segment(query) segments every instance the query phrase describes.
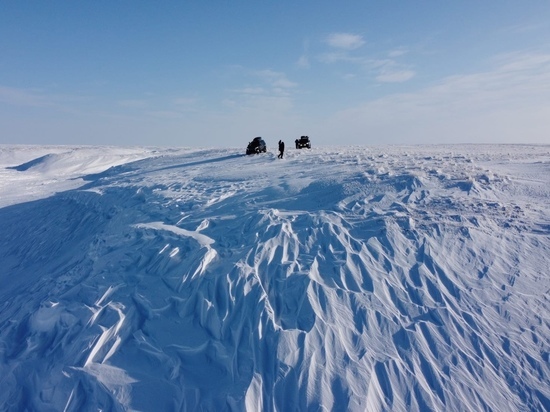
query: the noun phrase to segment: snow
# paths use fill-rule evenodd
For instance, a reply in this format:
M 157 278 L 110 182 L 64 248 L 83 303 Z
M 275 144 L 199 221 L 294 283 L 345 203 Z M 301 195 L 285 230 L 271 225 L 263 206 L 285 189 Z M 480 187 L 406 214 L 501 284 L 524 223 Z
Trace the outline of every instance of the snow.
M 281 161 L 274 152 L 246 157 L 241 147 L 228 149 L 46 146 L 0 146 L 0 400 L 3 410 L 79 411 L 84 410 L 248 410 L 453 411 L 476 410 L 525 411 L 550 410 L 550 145 L 434 145 L 430 146 L 330 147 L 287 151 Z

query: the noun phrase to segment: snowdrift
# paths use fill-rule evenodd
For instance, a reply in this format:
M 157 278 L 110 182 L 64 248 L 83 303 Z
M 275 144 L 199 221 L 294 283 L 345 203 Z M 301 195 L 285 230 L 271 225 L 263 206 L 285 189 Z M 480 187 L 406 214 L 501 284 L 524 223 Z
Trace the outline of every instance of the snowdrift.
M 0 404 L 3 410 L 79 411 L 86 410 L 233 410 L 463 411 L 468 410 L 520 411 L 550 410 L 550 275 L 550 146 L 416 146 L 371 148 L 362 147 L 316 148 L 307 151 L 289 150 L 283 161 L 271 153 L 245 157 L 236 149 L 192 149 L 34 148 L 1 147 L 0 228 Z

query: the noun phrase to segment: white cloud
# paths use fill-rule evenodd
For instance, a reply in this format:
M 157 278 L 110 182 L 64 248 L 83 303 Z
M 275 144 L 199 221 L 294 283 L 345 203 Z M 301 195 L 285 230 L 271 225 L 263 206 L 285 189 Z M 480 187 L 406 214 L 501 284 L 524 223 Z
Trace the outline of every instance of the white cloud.
M 408 53 L 404 48 L 396 49 L 386 53 L 391 58 L 376 59 L 368 58 L 364 56 L 351 55 L 350 52 L 352 45 L 357 45 L 361 43 L 362 39 L 357 40 L 343 38 L 333 42 L 342 45 L 339 49 L 330 51 L 319 55 L 318 60 L 323 63 L 330 64 L 343 62 L 359 66 L 378 82 L 383 83 L 399 83 L 407 81 L 415 77 L 416 72 L 412 70 L 406 65 L 399 62 L 395 59 Z M 350 47 L 342 47 L 347 44 Z M 348 74 L 347 78 L 351 78 Z
M 346 33 L 333 33 L 328 36 L 326 40 L 327 44 L 332 47 L 339 49 L 349 50 L 353 50 L 358 48 L 362 46 L 365 42 L 362 36 L 354 34 Z
M 184 117 L 182 112 L 177 111 L 165 110 L 155 110 L 157 111 L 153 111 L 147 112 L 148 115 L 156 118 L 165 119 L 175 120 L 176 119 L 181 119 Z
M 254 72 L 256 76 L 260 78 L 264 81 L 268 83 L 273 87 L 286 89 L 289 88 L 293 88 L 297 86 L 297 84 L 289 80 L 284 73 L 278 72 L 272 70 L 266 69 L 267 70 L 262 70 Z
M 402 56 L 408 53 L 409 52 L 405 49 L 401 48 L 402 49 L 397 49 L 389 51 L 388 54 L 388 55 L 390 58 L 394 58 Z
M 301 55 L 297 62 L 297 66 L 301 68 L 308 68 L 310 67 L 310 63 L 309 58 L 305 55 Z
M 375 77 L 376 81 L 383 83 L 399 83 L 407 81 L 413 78 L 416 74 L 416 72 L 392 59 L 381 59 L 377 60 L 366 60 L 363 65 L 369 71 L 376 73 Z
M 197 99 L 192 97 L 180 97 L 175 99 L 174 99 L 173 103 L 178 106 L 189 106 L 193 105 L 197 103 Z
M 67 95 L 50 93 L 46 90 L 36 89 L 22 89 L 0 86 L 0 102 L 15 107 L 33 107 L 42 109 L 74 114 L 78 113 L 81 114 L 86 111 L 79 110 L 79 105 L 88 103 L 92 100 L 90 97 L 81 95 Z
M 119 100 L 118 105 L 122 107 L 133 108 L 143 108 L 147 106 L 147 102 L 146 100 L 136 99 L 129 99 L 125 100 Z
M 280 115 L 287 113 L 293 108 L 293 91 L 298 85 L 288 79 L 285 73 L 280 72 L 269 69 L 263 70 L 245 71 L 249 83 L 243 87 L 227 90 L 232 94 L 222 101 L 222 106 L 230 110 L 230 113 L 238 117 L 242 117 L 246 114 L 257 119 Z
M 320 54 L 317 59 L 323 63 L 331 64 L 338 62 L 346 62 L 356 64 L 362 64 L 366 59 L 359 57 L 350 56 L 347 51 L 334 51 L 336 52 L 331 52 Z
M 267 93 L 267 92 L 264 88 L 260 87 L 244 87 L 246 88 L 238 89 L 237 89 L 233 91 L 240 94 L 251 95 L 262 95 Z
M 547 124 L 550 117 L 550 54 L 510 54 L 501 56 L 496 60 L 499 64 L 489 71 L 466 75 L 458 75 L 445 78 L 438 83 L 413 93 L 390 95 L 337 113 L 327 121 L 326 133 L 343 133 L 363 139 L 366 134 L 372 143 L 433 143 L 490 142 L 511 143 L 515 142 L 550 143 Z M 338 130 L 330 131 L 330 125 L 338 125 Z
M 356 74 L 352 73 L 345 73 L 347 74 L 343 74 L 342 77 L 345 80 L 351 80 L 356 78 L 357 76 Z
M 411 79 L 415 76 L 416 72 L 409 70 L 383 70 L 376 78 L 377 81 L 385 83 L 398 83 L 407 81 Z
M 546 54 L 537 54 L 515 53 L 510 53 L 497 56 L 494 60 L 495 64 L 500 65 L 499 71 L 504 72 L 514 72 L 530 70 L 536 70 L 540 68 L 546 69 L 550 61 L 550 55 Z
M 15 106 L 42 107 L 49 107 L 56 106 L 54 100 L 59 99 L 44 94 L 39 91 L 33 90 L 22 89 L 0 86 L 0 102 Z

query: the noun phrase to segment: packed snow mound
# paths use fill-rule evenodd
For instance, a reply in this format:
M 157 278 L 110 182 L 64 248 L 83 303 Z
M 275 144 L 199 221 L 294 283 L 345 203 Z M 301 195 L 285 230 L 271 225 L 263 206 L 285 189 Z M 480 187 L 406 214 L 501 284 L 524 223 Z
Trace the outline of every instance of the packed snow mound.
M 125 148 L 121 149 L 106 147 L 101 150 L 95 147 L 81 147 L 71 148 L 57 147 L 56 151 L 39 156 L 21 164 L 7 167 L 18 171 L 24 171 L 31 170 L 40 172 L 45 174 L 66 176 L 75 174 L 80 176 L 88 174 L 101 172 L 116 165 L 125 164 L 131 161 L 153 156 L 157 151 L 144 152 L 142 148 Z
M 0 403 L 7 410 L 248 410 L 453 411 L 476 410 L 521 411 L 550 410 L 550 274 L 550 146 L 416 146 L 408 147 L 345 147 L 290 150 L 282 161 L 274 153 L 246 156 L 234 149 L 166 150 L 136 150 L 122 162 L 102 161 L 97 169 L 93 159 L 110 157 L 104 148 L 77 148 L 52 157 L 44 147 L 8 173 L 10 185 L 0 187 L 0 197 L 22 182 L 34 183 L 35 193 L 18 197 L 0 209 Z M 43 170 L 57 170 L 60 176 L 75 177 L 77 163 L 88 171 L 75 188 L 51 193 Z
M 83 146 L 79 147 L 57 146 L 45 146 L 41 147 L 27 146 L 0 146 L 0 208 L 28 200 L 34 200 L 46 197 L 55 193 L 77 188 L 84 184 L 82 177 L 90 174 L 103 172 L 113 167 L 134 161 L 159 155 L 158 149 L 152 148 L 129 148 Z M 179 149 L 179 153 L 185 150 Z

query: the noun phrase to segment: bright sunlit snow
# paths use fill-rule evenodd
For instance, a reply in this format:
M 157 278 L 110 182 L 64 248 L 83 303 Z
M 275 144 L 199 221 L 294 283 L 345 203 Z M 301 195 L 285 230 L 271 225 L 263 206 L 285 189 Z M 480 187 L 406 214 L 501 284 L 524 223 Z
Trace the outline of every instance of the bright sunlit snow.
M 550 410 L 550 146 L 488 145 L 355 147 L 314 147 L 310 150 L 289 149 L 281 161 L 269 146 L 266 154 L 244 156 L 244 149 L 176 149 L 94 147 L 0 146 L 0 403 L 2 410 L 57 411 L 109 410 L 164 411 L 173 410 L 246 411 L 338 410 L 361 411 L 531 411 Z

